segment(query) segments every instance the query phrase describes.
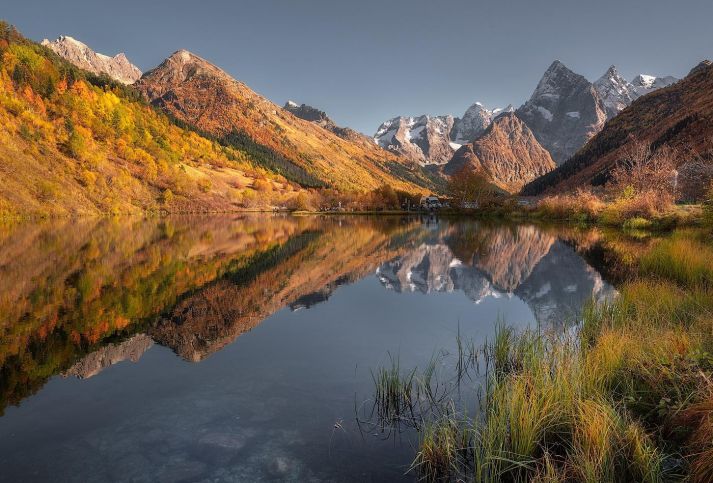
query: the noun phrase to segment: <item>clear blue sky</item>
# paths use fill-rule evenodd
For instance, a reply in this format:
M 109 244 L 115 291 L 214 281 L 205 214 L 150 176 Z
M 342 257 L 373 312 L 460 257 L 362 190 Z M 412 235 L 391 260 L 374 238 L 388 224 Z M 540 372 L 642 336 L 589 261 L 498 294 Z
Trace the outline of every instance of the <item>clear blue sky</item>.
M 101 53 L 114 54 L 122 51 L 143 70 L 147 70 L 181 47 L 199 54 L 280 105 L 290 98 L 326 110 L 335 121 L 371 135 L 383 120 L 401 114 L 460 114 L 477 99 L 491 107 L 520 104 L 528 98 L 545 69 L 556 58 L 593 81 L 614 63 L 628 79 L 639 73 L 682 76 L 701 59 L 713 57 L 712 0 L 586 0 L 357 0 L 204 0 L 200 1 L 128 0 L 6 0 L 0 15 L 32 39 L 55 38 L 61 34 L 72 35 Z

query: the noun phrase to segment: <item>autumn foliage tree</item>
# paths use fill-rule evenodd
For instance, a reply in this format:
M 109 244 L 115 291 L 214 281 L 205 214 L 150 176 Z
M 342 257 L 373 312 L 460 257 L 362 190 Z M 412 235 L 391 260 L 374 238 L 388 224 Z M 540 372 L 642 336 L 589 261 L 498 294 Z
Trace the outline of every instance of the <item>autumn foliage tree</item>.
M 609 189 L 620 197 L 629 198 L 642 195 L 652 195 L 663 201 L 670 203 L 674 199 L 676 186 L 675 169 L 677 156 L 679 155 L 677 151 L 665 145 L 653 150 L 650 145 L 636 140 L 624 152 L 622 158 L 612 172 Z
M 473 169 L 466 166 L 451 176 L 448 185 L 448 193 L 452 200 L 459 206 L 466 202 L 477 202 L 480 206 L 492 200 L 495 194 L 495 190 L 493 186 L 483 174 Z

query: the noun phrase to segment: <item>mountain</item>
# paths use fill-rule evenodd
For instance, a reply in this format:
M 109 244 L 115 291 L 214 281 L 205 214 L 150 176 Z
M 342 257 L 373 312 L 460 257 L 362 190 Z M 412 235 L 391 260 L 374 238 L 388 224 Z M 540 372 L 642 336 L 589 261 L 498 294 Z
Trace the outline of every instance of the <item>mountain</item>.
M 94 51 L 85 44 L 69 36 L 60 36 L 56 40 L 52 41 L 45 39 L 41 42 L 41 45 L 48 47 L 60 56 L 78 67 L 89 72 L 99 75 L 104 74 L 115 80 L 124 84 L 132 84 L 140 78 L 142 73 L 139 69 L 128 60 L 123 52 L 111 57 Z
M 630 83 L 620 75 L 616 67 L 612 65 L 605 74 L 596 81 L 593 84 L 604 104 L 608 120 L 615 116 L 633 102 L 639 95 L 634 85 Z
M 414 117 L 400 116 L 389 120 L 381 124 L 373 138 L 376 143 L 383 148 L 402 155 L 422 165 L 442 165 L 448 162 L 456 151 L 463 145 L 472 141 L 482 134 L 496 116 L 504 112 L 509 112 L 513 110 L 512 106 L 502 109 L 490 110 L 481 103 L 477 102 L 468 108 L 461 118 L 454 118 L 450 115 L 440 116 L 431 116 L 425 115 Z
M 622 157 L 622 153 L 634 142 L 645 142 L 655 149 L 664 144 L 700 155 L 708 164 L 712 155 L 713 123 L 713 68 L 709 61 L 703 61 L 682 80 L 637 99 L 629 107 L 607 123 L 603 130 L 573 157 L 550 173 L 532 182 L 524 188 L 523 193 L 530 195 L 539 194 L 547 190 L 557 192 L 591 184 L 601 184 L 606 181 L 609 172 Z M 686 167 L 691 156 L 687 155 L 685 159 L 680 160 L 679 172 Z
M 594 82 L 594 86 L 603 102 L 605 107 L 608 119 L 611 119 L 628 106 L 636 99 L 655 90 L 662 88 L 675 83 L 678 79 L 670 76 L 664 77 L 656 77 L 642 74 L 637 76 L 632 82 L 626 81 L 619 73 L 616 67 L 612 65 L 602 77 Z
M 282 108 L 291 113 L 297 117 L 306 121 L 309 121 L 333 133 L 343 139 L 349 141 L 362 144 L 366 147 L 371 148 L 373 144 L 371 138 L 350 128 L 337 126 L 327 115 L 325 112 L 311 106 L 304 104 L 298 104 L 293 101 L 288 101 Z
M 428 184 L 419 168 L 405 165 L 405 160 L 371 143 L 367 146 L 345 140 L 315 123 L 301 119 L 264 98 L 211 63 L 184 49 L 173 54 L 157 67 L 145 73 L 135 85 L 150 103 L 166 112 L 178 120 L 218 139 L 221 143 L 243 148 L 251 152 L 259 164 L 305 186 L 327 186 L 346 191 L 364 191 L 388 184 L 395 188 L 410 191 L 421 191 L 425 189 L 415 185 L 412 180 L 424 186 Z
M 673 84 L 679 80 L 671 76 L 658 77 L 642 74 L 636 77 L 632 82 L 638 96 L 639 97 L 647 94 L 653 91 Z
M 603 127 L 606 120 L 605 107 L 592 83 L 580 75 L 573 72 L 559 61 L 554 61 L 543 76 L 529 100 L 515 112 L 530 128 L 541 145 L 549 151 L 556 164 L 562 164 Z
M 478 101 L 466 110 L 462 118 L 456 118 L 450 134 L 450 138 L 454 143 L 462 145 L 471 142 L 483 133 L 490 124 L 494 116 L 494 112 L 488 109 Z
M 27 40 L 12 27 L 0 21 L 0 212 L 0 216 L 38 216 L 97 215 L 103 213 L 141 213 L 145 211 L 227 211 L 262 203 L 264 207 L 276 203 L 283 204 L 305 191 L 280 176 L 256 168 L 249 153 L 242 149 L 222 146 L 193 132 L 179 128 L 163 115 L 145 104 L 134 89 L 112 80 L 83 71 L 39 44 Z
M 523 185 L 552 170 L 556 166 L 549 153 L 538 142 L 530 129 L 513 111 L 498 116 L 482 134 L 474 141 L 461 147 L 444 167 L 444 173 L 450 175 L 454 174 L 466 166 L 483 173 L 495 184 L 501 188 L 513 193 L 519 191 Z
M 423 115 L 416 117 L 406 117 L 400 116 L 387 121 L 381 124 L 374 136 L 374 141 L 381 147 L 387 150 L 401 154 L 407 158 L 415 161 L 422 165 L 437 164 L 435 165 L 445 164 L 452 157 L 454 150 L 450 142 L 450 134 L 455 119 L 451 116 L 433 116 Z

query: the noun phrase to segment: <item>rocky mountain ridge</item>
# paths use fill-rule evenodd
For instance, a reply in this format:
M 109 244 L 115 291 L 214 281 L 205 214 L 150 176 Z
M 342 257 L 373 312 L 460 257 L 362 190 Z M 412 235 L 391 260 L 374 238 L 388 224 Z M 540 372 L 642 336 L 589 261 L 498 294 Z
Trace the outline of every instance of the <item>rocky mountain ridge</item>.
M 338 136 L 343 139 L 371 147 L 371 139 L 365 135 L 351 128 L 338 126 L 325 112 L 309 105 L 305 104 L 299 104 L 290 100 L 284 104 L 283 109 L 291 113 L 301 119 L 314 123 Z
M 139 68 L 132 64 L 127 58 L 124 53 L 120 53 L 112 57 L 96 52 L 85 44 L 69 36 L 62 35 L 52 42 L 45 38 L 40 44 L 49 48 L 57 54 L 78 67 L 98 75 L 103 74 L 124 84 L 132 84 L 138 80 L 142 74 Z
M 671 76 L 662 77 L 658 77 L 642 74 L 638 75 L 630 82 L 623 78 L 619 73 L 616 66 L 612 65 L 603 76 L 593 83 L 600 97 L 604 103 L 608 119 L 611 119 L 627 107 L 635 100 L 642 96 L 661 88 L 666 87 L 678 81 L 679 80 Z
M 454 150 L 450 142 L 450 133 L 454 124 L 454 118 L 450 116 L 433 116 L 423 115 L 416 117 L 408 117 L 400 116 L 389 120 L 381 124 L 374 136 L 375 142 L 384 149 L 401 154 L 410 159 L 416 161 L 421 165 L 434 164 L 438 165 L 444 164 L 452 157 Z
M 561 164 L 569 158 L 603 127 L 606 120 L 611 119 L 641 96 L 678 81 L 673 77 L 658 77 L 642 74 L 629 82 L 621 76 L 615 66 L 611 66 L 604 75 L 593 83 L 568 68 L 561 61 L 555 61 L 545 72 L 529 100 L 516 110 L 518 114 L 535 136 L 537 140 L 550 154 L 557 164 Z M 397 117 L 382 124 L 374 136 L 375 141 L 384 148 L 399 153 L 424 165 L 430 164 L 443 165 L 448 148 L 444 148 L 446 136 L 454 155 L 462 146 L 478 139 L 499 114 L 516 111 L 511 105 L 504 109 L 489 109 L 477 101 L 468 108 L 461 118 L 454 118 L 452 127 L 447 134 L 438 130 L 433 130 L 428 137 L 420 128 L 424 123 L 423 119 L 445 119 L 453 116 L 441 116 Z M 431 146 L 438 146 L 432 153 Z

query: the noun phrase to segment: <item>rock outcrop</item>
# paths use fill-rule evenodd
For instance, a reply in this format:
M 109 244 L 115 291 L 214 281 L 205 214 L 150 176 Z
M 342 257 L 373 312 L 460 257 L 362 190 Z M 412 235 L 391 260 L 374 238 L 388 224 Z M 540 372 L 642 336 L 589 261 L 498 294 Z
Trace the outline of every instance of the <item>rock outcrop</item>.
M 74 376 L 80 379 L 86 379 L 95 376 L 107 368 L 117 363 L 129 360 L 135 364 L 141 357 L 153 344 L 153 340 L 148 336 L 144 334 L 138 334 L 122 342 L 107 345 L 89 354 L 76 363 L 69 369 L 63 373 L 64 377 Z

